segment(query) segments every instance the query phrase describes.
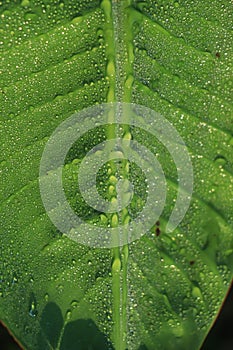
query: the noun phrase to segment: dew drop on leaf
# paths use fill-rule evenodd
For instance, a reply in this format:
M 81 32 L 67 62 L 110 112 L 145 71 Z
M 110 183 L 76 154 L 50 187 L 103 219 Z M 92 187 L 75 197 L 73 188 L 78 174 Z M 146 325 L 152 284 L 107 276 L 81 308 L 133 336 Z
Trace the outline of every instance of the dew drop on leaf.
M 70 311 L 69 309 L 66 313 L 65 318 L 66 321 L 69 321 L 71 319 L 72 315 L 71 309 Z
M 222 167 L 227 163 L 227 159 L 223 156 L 221 155 L 217 155 L 214 160 L 215 164 L 219 165 L 217 166 L 222 166 Z
M 78 306 L 79 302 L 77 300 L 73 300 L 70 305 L 71 305 L 72 308 L 76 308 Z
M 192 292 L 192 296 L 195 298 L 201 298 L 202 300 L 203 297 L 201 291 L 198 287 L 194 286 L 196 287 L 193 287 Z
M 35 301 L 32 301 L 30 307 L 29 312 L 29 316 L 33 317 L 33 318 L 37 316 L 38 312 L 37 313 Z

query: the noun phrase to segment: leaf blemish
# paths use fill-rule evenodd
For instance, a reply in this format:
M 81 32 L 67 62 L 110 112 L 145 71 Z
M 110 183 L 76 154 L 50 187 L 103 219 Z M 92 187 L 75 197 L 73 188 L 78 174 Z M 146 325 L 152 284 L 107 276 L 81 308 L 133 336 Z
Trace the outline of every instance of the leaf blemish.
M 156 236 L 159 236 L 161 233 L 161 231 L 157 226 L 156 231 Z

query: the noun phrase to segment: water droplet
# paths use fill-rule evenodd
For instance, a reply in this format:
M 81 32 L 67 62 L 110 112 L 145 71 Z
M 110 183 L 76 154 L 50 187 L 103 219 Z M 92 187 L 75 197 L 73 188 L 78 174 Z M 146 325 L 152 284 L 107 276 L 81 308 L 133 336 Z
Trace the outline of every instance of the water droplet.
M 69 321 L 71 318 L 72 314 L 71 310 L 68 310 L 65 317 L 66 321 Z
M 113 214 L 112 218 L 111 219 L 111 227 L 117 227 L 118 225 L 118 215 L 117 214 Z
M 112 268 L 113 273 L 119 273 L 119 272 L 121 269 L 121 262 L 119 258 L 117 258 L 113 261 Z
M 12 285 L 16 284 L 18 281 L 18 280 L 17 276 L 13 276 L 12 283 Z
M 100 217 L 100 219 L 103 224 L 107 224 L 108 220 L 108 218 L 103 214 L 101 214 Z
M 28 0 L 24 0 L 21 2 L 21 6 L 26 7 L 30 5 L 30 1 Z
M 29 334 L 31 331 L 30 327 L 26 325 L 24 328 L 24 330 L 25 334 Z
M 204 273 L 200 272 L 199 276 L 202 281 L 203 279 L 204 281 L 205 277 Z
M 227 161 L 225 157 L 221 155 L 217 155 L 214 160 L 215 164 L 217 164 L 219 166 L 223 166 L 225 165 Z
M 230 140 L 229 145 L 233 146 L 233 136 Z
M 193 313 L 194 318 L 197 314 L 197 309 L 195 308 L 192 309 Z
M 58 284 L 58 292 L 59 294 L 63 292 L 64 291 L 64 287 L 61 283 L 59 286 Z
M 76 308 L 78 305 L 78 301 L 77 300 L 73 300 L 70 305 L 71 305 L 72 308 Z
M 202 299 L 202 295 L 201 291 L 198 287 L 194 286 L 196 287 L 193 287 L 192 291 L 192 295 L 194 298 L 198 298 Z
M 30 306 L 29 315 L 34 318 L 35 317 L 36 317 L 38 312 L 37 312 L 36 308 L 36 304 L 35 301 L 32 301 Z
M 38 18 L 37 14 L 33 13 L 29 12 L 31 13 L 27 12 L 29 13 L 26 13 L 24 17 L 26 21 L 33 21 L 34 19 L 34 21 L 38 19 Z

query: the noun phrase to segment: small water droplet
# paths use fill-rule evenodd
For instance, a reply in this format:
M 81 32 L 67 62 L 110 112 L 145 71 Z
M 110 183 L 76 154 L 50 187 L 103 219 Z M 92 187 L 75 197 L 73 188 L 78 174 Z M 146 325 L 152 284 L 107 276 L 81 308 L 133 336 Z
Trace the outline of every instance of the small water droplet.
M 25 334 L 29 334 L 31 331 L 30 327 L 29 326 L 25 326 L 24 329 Z
M 215 164 L 217 164 L 219 166 L 223 166 L 225 165 L 227 161 L 225 157 L 221 155 L 217 155 L 214 160 Z
M 57 290 L 58 288 L 58 292 L 59 294 L 63 292 L 64 291 L 64 287 L 61 283 L 60 286 L 59 284 Z
M 229 145 L 232 146 L 233 146 L 233 136 L 230 140 Z
M 13 276 L 12 283 L 12 285 L 16 284 L 18 281 L 18 280 L 17 276 Z
M 78 301 L 77 300 L 73 300 L 71 303 L 72 308 L 76 308 L 78 305 Z
M 197 314 L 197 309 L 195 308 L 192 309 L 193 313 L 193 316 L 196 316 Z
M 36 308 L 36 304 L 34 300 L 33 302 L 32 300 L 29 312 L 29 315 L 34 318 L 35 317 L 36 317 L 38 312 L 37 312 Z
M 36 21 L 38 18 L 37 14 L 30 12 L 29 14 L 29 12 L 25 14 L 24 17 L 26 21 Z
M 32 284 L 34 281 L 34 279 L 32 275 L 29 280 Z
M 30 1 L 28 0 L 23 0 L 21 3 L 22 8 L 23 7 L 26 7 L 30 5 Z

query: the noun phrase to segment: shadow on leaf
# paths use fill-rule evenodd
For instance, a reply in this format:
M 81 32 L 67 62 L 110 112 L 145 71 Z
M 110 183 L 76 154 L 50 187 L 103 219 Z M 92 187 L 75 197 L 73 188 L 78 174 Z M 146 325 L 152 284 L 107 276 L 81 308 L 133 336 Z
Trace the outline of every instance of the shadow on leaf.
M 69 322 L 64 326 L 64 322 L 61 311 L 56 303 L 49 302 L 43 310 L 40 322 L 41 330 L 38 339 L 39 349 L 44 350 L 50 349 L 71 350 L 114 350 L 114 348 L 103 333 L 99 330 L 95 323 L 90 319 L 81 319 Z
M 106 336 L 102 333 L 100 331 L 92 320 L 88 319 L 88 320 L 82 319 L 68 323 L 65 329 L 60 348 L 62 350 L 78 350 L 76 349 L 85 350 L 109 350 L 114 348 L 107 342 Z
M 63 319 L 61 311 L 59 307 L 54 303 L 50 302 L 46 306 L 43 311 L 42 314 L 40 322 L 41 331 L 38 338 L 39 348 L 41 349 L 56 348 L 58 344 L 61 334 L 63 326 Z

